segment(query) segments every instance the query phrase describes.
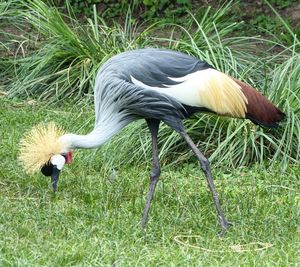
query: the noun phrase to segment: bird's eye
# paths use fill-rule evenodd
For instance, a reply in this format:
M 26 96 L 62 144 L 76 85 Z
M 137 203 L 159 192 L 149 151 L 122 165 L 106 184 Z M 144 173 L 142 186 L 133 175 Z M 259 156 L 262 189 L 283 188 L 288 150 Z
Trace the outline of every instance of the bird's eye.
M 50 161 L 44 165 L 41 169 L 42 174 L 45 176 L 51 176 L 53 172 L 53 168 L 54 166 Z

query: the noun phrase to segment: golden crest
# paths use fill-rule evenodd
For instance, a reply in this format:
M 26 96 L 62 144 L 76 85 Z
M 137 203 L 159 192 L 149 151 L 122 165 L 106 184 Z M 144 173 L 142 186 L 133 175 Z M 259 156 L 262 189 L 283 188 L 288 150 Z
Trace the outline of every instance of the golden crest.
M 64 148 L 64 144 L 58 138 L 65 133 L 63 129 L 55 124 L 54 122 L 50 122 L 47 126 L 43 123 L 37 125 L 24 135 L 20 142 L 20 147 L 19 151 L 20 153 L 18 158 L 26 172 L 31 174 L 40 170 L 42 166 L 48 162 L 52 156 L 58 154 L 62 153 Z

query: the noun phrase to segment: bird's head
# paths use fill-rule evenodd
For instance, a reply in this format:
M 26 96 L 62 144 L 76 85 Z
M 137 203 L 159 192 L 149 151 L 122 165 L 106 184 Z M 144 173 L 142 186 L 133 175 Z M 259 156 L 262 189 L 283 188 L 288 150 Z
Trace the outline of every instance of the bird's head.
M 52 156 L 48 162 L 41 167 L 41 171 L 44 176 L 51 176 L 51 183 L 54 191 L 56 191 L 60 173 L 63 168 L 65 164 L 67 164 L 71 163 L 72 157 L 72 152 L 70 151 L 66 154 L 57 154 Z
M 40 170 L 44 176 L 51 176 L 51 181 L 54 192 L 57 190 L 57 186 L 60 173 L 65 164 L 71 163 L 72 159 L 72 152 L 68 144 L 61 138 L 64 134 L 64 130 L 53 123 L 49 123 L 48 125 L 40 124 L 31 129 L 28 133 L 25 134 L 20 143 L 20 153 L 19 158 L 26 172 L 32 174 Z

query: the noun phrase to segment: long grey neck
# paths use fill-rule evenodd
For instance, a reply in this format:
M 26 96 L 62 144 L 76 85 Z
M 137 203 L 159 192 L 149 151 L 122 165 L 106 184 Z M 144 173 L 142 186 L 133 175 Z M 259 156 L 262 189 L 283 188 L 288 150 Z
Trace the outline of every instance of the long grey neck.
M 114 73 L 99 71 L 96 78 L 94 91 L 95 119 L 95 126 L 93 131 L 86 135 L 67 134 L 61 137 L 61 140 L 67 144 L 67 148 L 95 148 L 100 146 L 106 142 L 116 134 L 129 123 L 137 118 L 126 113 L 126 106 L 133 101 L 135 94 L 125 94 L 123 86 L 125 82 L 117 78 L 114 79 Z
M 96 148 L 100 146 L 106 142 L 119 132 L 122 128 L 128 124 L 128 122 L 124 121 L 125 122 L 121 122 L 108 125 L 106 124 L 101 125 L 101 124 L 96 126 L 93 131 L 86 135 L 68 134 L 63 135 L 60 139 L 67 146 L 67 150 L 69 149 L 84 148 L 88 149 L 92 148 Z

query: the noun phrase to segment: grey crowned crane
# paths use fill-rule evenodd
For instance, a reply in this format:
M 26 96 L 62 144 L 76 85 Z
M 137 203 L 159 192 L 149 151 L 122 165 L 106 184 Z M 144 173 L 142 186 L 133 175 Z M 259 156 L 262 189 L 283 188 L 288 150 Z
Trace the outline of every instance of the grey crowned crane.
M 72 159 L 72 150 L 80 148 L 97 148 L 109 140 L 131 122 L 140 119 L 145 119 L 149 128 L 152 138 L 152 169 L 150 177 L 150 186 L 141 224 L 144 228 L 147 222 L 150 205 L 160 173 L 157 139 L 160 121 L 162 121 L 181 135 L 196 156 L 205 175 L 217 212 L 222 231 L 225 232 L 229 225 L 220 206 L 218 196 L 216 192 L 208 160 L 199 150 L 187 133 L 182 121 L 197 112 L 209 112 L 218 115 L 244 119 L 249 119 L 256 124 L 266 127 L 276 127 L 280 121 L 284 118 L 284 114 L 260 93 L 248 85 L 225 74 L 215 69 L 207 63 L 186 54 L 170 50 L 147 48 L 120 53 L 107 61 L 100 69 L 96 77 L 94 90 L 95 122 L 94 129 L 86 135 L 66 134 L 58 127 L 51 123 L 47 126 L 39 125 L 35 127 L 25 135 L 21 142 L 20 158 L 27 173 L 41 170 L 44 175 L 52 177 L 53 190 L 56 191 L 59 175 L 65 163 L 70 163 Z

